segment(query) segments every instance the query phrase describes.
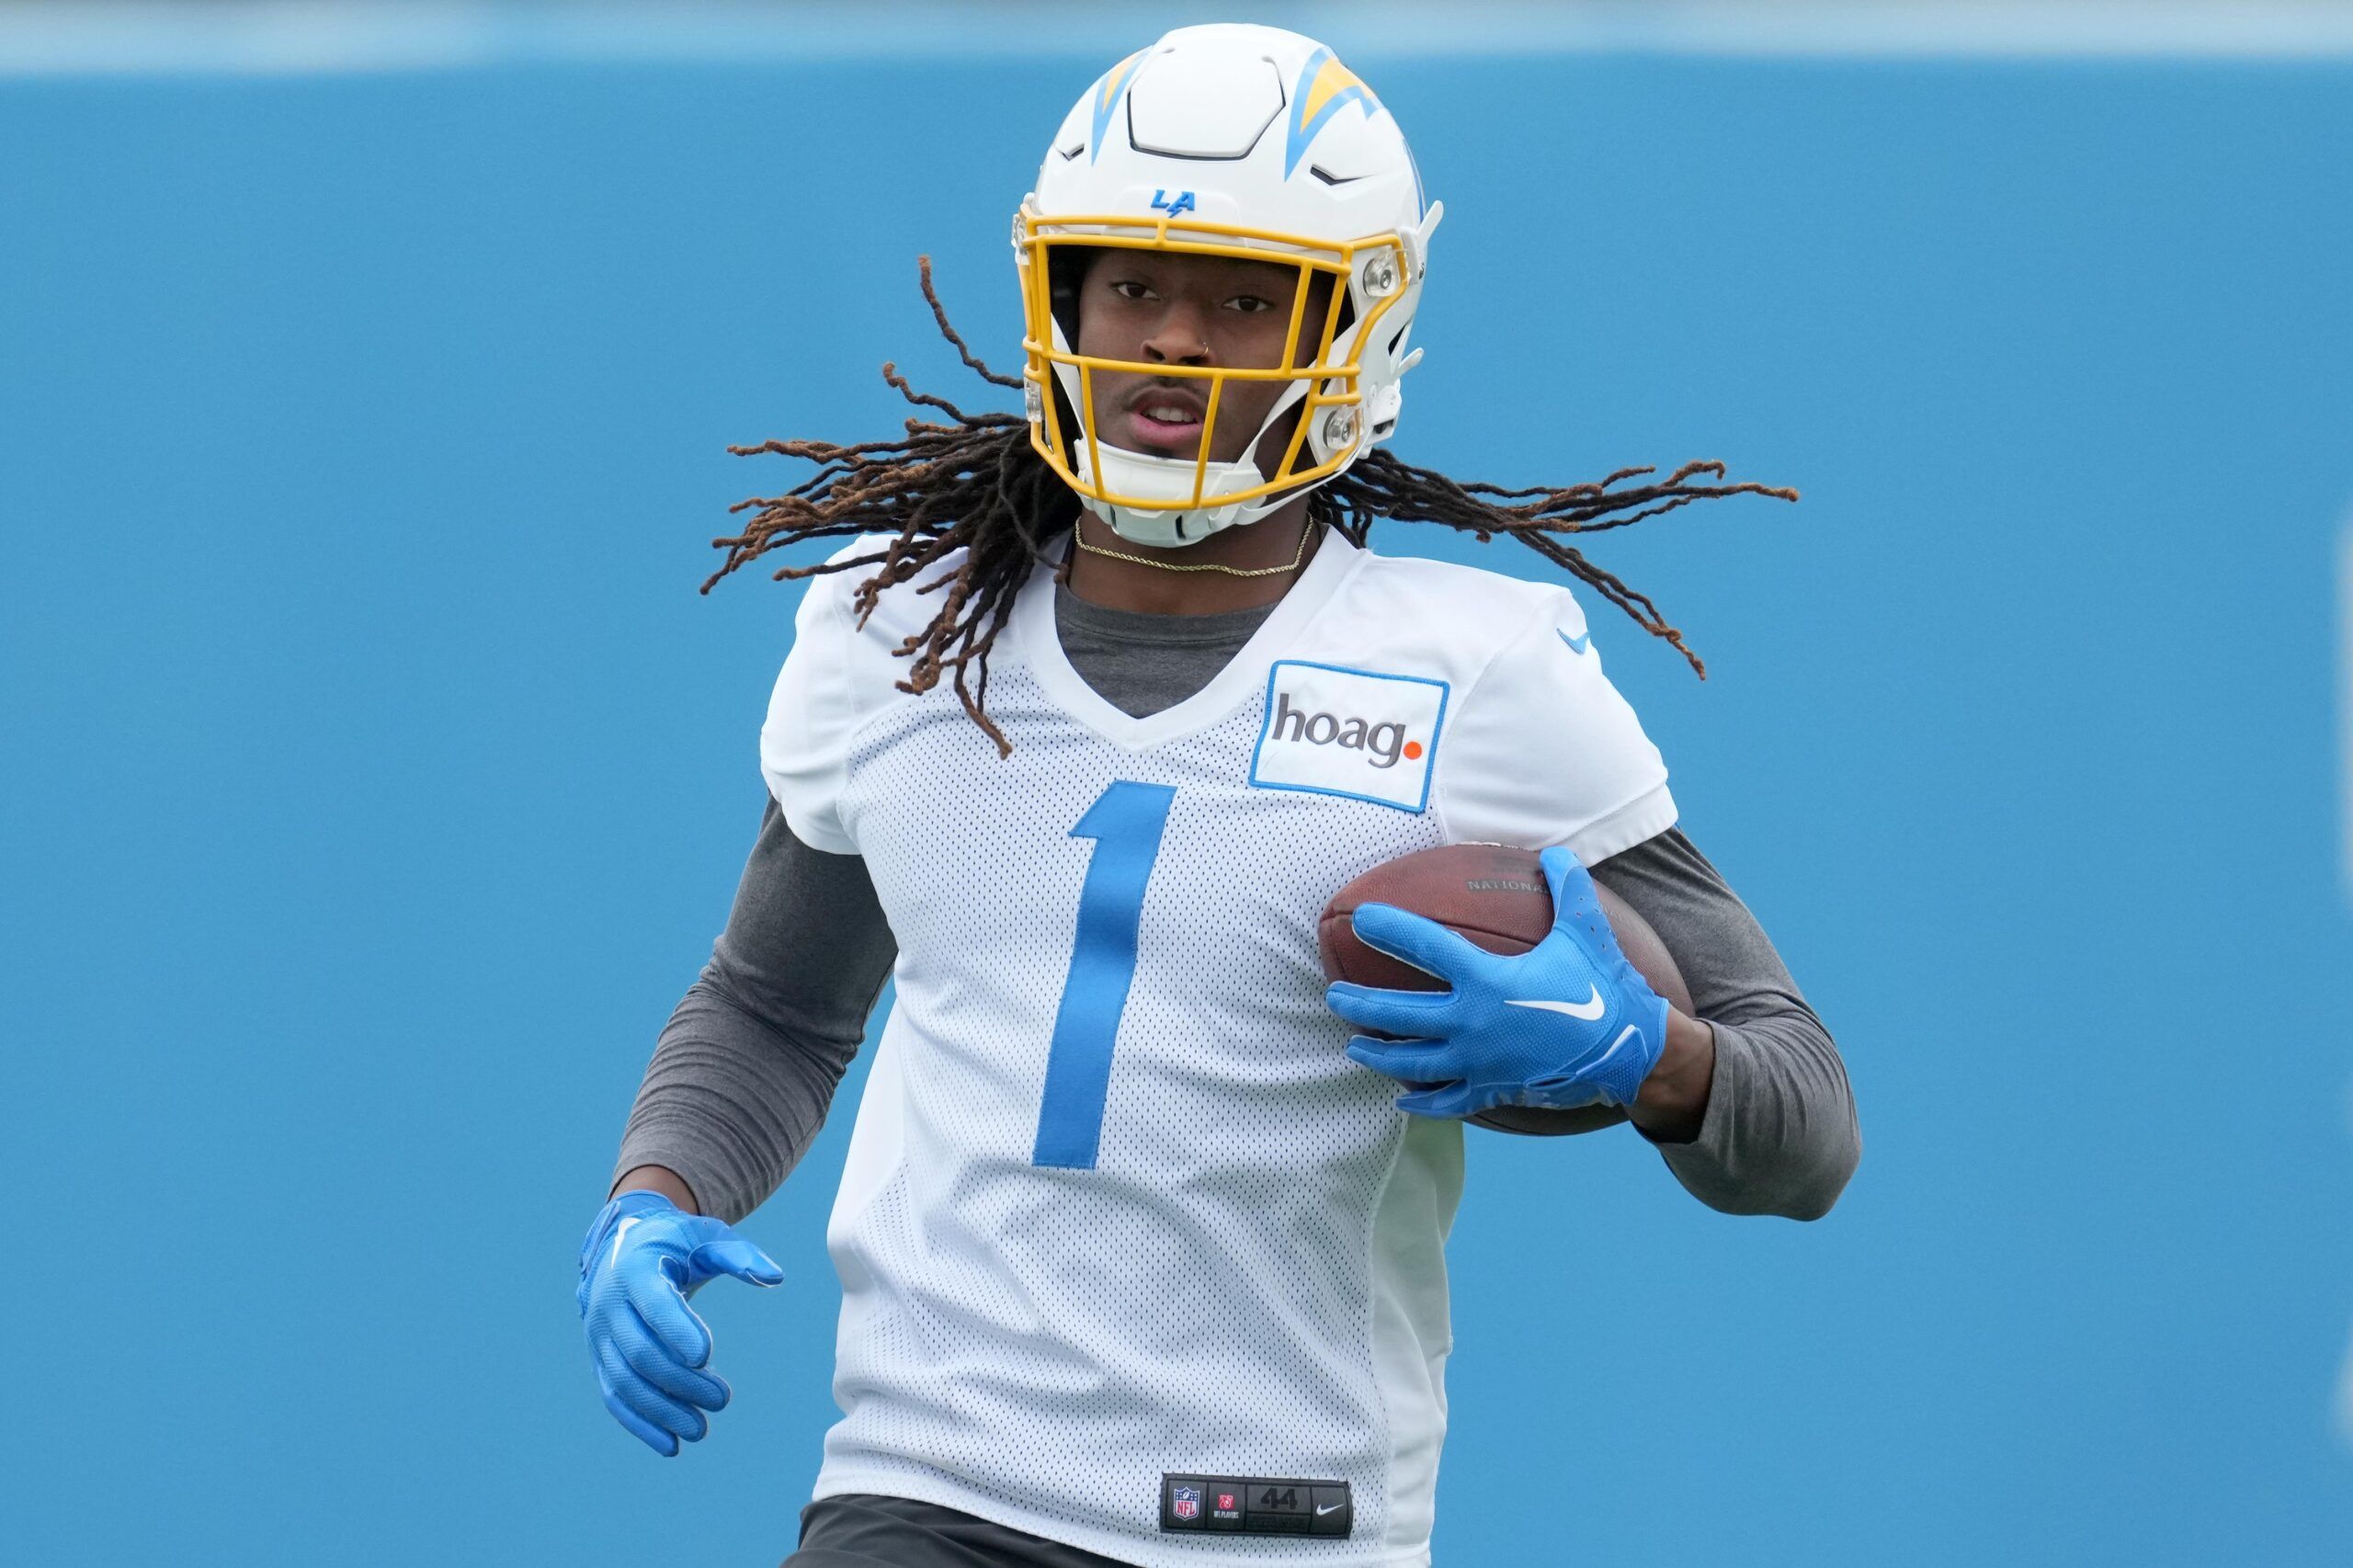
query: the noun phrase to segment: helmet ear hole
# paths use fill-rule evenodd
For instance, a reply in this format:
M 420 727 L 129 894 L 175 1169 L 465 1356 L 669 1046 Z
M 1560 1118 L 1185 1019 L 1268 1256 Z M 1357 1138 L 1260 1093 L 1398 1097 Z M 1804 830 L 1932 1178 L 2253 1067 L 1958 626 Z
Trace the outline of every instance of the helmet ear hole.
M 1332 340 L 1324 347 L 1328 349 L 1348 341 L 1348 332 L 1356 329 L 1356 291 L 1344 278 L 1330 278 L 1324 273 L 1328 287 L 1339 290 L 1339 309 L 1332 312 Z M 1313 311 L 1301 331 L 1307 340 L 1306 348 L 1315 347 L 1315 335 L 1323 331 L 1323 311 Z

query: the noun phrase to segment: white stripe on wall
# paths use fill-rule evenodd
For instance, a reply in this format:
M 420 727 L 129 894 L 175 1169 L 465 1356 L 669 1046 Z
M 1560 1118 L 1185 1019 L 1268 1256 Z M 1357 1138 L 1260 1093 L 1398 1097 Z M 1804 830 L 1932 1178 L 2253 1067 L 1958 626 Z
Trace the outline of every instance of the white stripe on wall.
M 0 7 L 0 74 L 264 74 L 448 70 L 526 62 L 751 62 L 917 56 L 1114 58 L 1163 27 L 1230 17 L 1233 6 L 1173 0 L 1145 14 L 1097 4 L 1025 0 L 971 6 L 931 0 L 690 0 L 665 6 L 504 0 L 221 0 L 213 5 L 134 0 L 25 0 Z M 1538 6 L 1465 0 L 1445 5 L 1307 0 L 1298 5 L 1252 7 L 1255 17 L 1329 39 L 1355 57 L 1615 52 L 1787 57 L 2353 59 L 2353 4 L 2334 0 L 1997 0 L 1938 5 L 1918 0 L 1594 0 Z

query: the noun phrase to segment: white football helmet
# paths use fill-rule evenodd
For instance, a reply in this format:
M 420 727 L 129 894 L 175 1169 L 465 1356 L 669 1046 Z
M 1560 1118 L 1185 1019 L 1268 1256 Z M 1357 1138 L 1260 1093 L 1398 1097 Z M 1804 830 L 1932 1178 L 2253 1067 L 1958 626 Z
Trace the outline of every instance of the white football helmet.
M 1163 547 L 1192 543 L 1221 528 L 1251 522 L 1341 472 L 1394 428 L 1402 401 L 1400 378 L 1421 355 L 1405 347 L 1441 206 L 1425 202 L 1418 174 L 1400 129 L 1367 86 L 1317 41 L 1256 24 L 1180 28 L 1110 69 L 1066 117 L 1014 222 L 1013 240 L 1024 296 L 1026 403 L 1033 447 L 1096 514 L 1129 540 Z M 1075 320 L 1057 315 L 1056 262 L 1106 245 L 1279 262 L 1300 268 L 1283 366 L 1268 369 L 1123 361 L 1083 357 L 1074 351 Z M 1106 369 L 1208 381 L 1199 459 L 1160 457 L 1115 448 L 1098 439 L 1092 376 Z M 1222 385 L 1239 380 L 1289 382 L 1237 460 L 1209 461 Z M 1278 463 L 1260 469 L 1259 443 L 1288 409 L 1303 404 L 1297 427 Z M 1322 321 L 1302 322 L 1313 274 L 1335 279 Z

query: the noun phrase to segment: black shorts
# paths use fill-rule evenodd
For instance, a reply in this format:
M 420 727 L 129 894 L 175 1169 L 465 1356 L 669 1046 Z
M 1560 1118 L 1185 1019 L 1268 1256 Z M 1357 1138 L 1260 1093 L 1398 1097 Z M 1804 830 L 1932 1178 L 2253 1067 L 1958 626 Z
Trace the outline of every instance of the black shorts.
M 844 1494 L 815 1500 L 802 1510 L 799 1550 L 785 1561 L 784 1568 L 1126 1568 L 1116 1560 L 1051 1541 L 955 1509 L 923 1502 L 879 1494 Z

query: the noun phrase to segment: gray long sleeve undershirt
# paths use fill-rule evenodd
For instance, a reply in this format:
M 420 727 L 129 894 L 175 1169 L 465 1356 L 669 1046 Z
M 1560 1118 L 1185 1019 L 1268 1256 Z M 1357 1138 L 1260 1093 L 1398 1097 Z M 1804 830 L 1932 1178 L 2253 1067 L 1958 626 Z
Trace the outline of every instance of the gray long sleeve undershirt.
M 614 1179 L 641 1165 L 664 1165 L 684 1179 L 704 1210 L 733 1222 L 779 1187 L 814 1139 L 897 953 L 862 858 L 817 851 L 796 839 L 771 801 L 714 954 L 663 1028 L 624 1131 Z M 1651 923 L 1674 958 L 1716 1040 L 1710 1107 L 1693 1142 L 1656 1144 L 1678 1181 L 1699 1200 L 1719 1210 L 1814 1219 L 1828 1210 L 1854 1169 L 1860 1147 L 1851 1092 L 1838 1051 L 1748 909 L 1677 828 L 1596 864 L 1593 874 Z M 1066 655 L 1092 688 L 1131 715 L 1155 712 L 1195 693 L 1233 656 L 1272 607 L 1188 618 L 1121 611 L 1088 604 L 1057 586 L 1057 621 Z

